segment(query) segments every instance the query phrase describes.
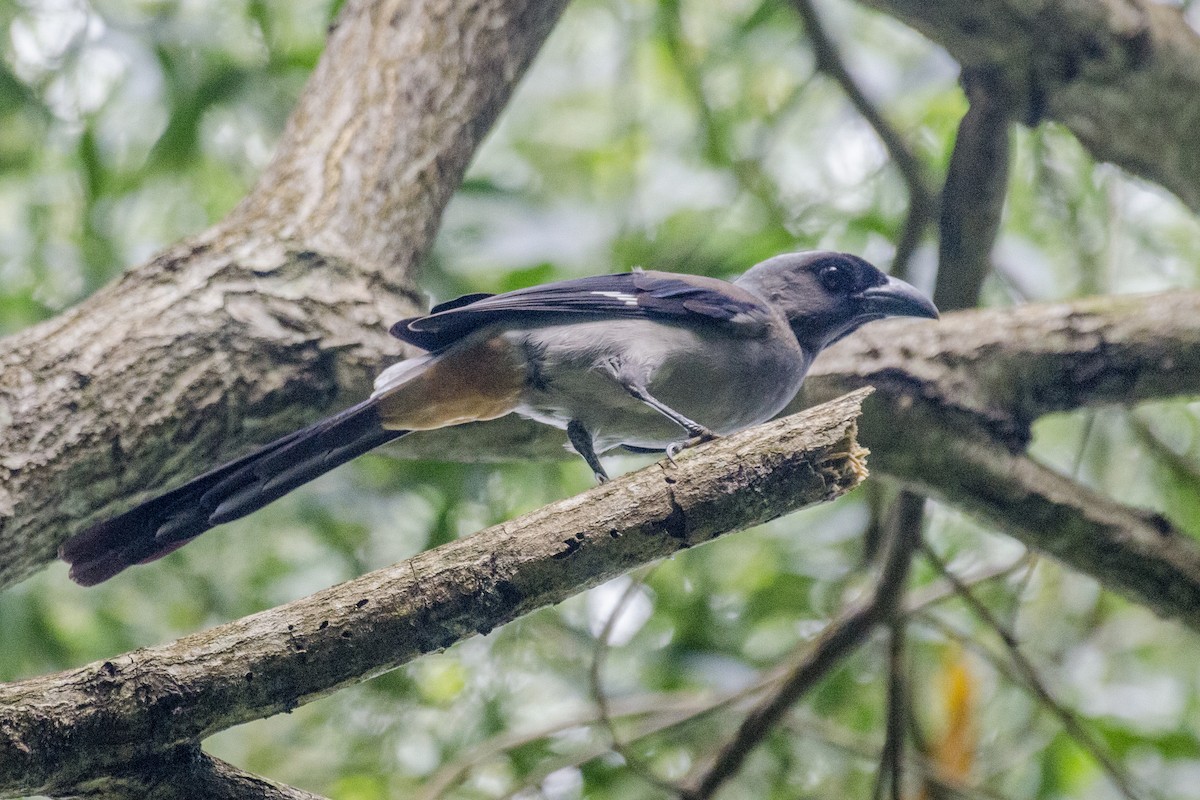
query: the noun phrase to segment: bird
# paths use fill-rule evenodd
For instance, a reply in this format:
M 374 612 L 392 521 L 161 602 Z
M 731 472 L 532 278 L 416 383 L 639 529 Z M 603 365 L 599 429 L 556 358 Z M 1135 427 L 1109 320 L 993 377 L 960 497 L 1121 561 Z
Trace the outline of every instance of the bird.
M 584 459 L 599 482 L 608 477 L 599 455 L 619 447 L 630 451 L 664 453 L 672 460 L 682 448 L 767 421 L 793 400 L 817 354 L 868 322 L 894 316 L 938 318 L 937 308 L 919 290 L 852 254 L 828 251 L 784 253 L 757 264 L 733 281 L 689 274 L 644 270 L 569 279 L 498 294 L 471 294 L 433 306 L 428 313 L 398 321 L 389 332 L 422 352 L 383 369 L 369 398 L 330 417 L 281 438 L 72 536 L 59 549 L 74 581 L 86 587 L 106 581 L 130 566 L 159 559 L 215 526 L 243 517 L 349 460 L 407 434 L 515 414 L 564 430 L 570 447 Z

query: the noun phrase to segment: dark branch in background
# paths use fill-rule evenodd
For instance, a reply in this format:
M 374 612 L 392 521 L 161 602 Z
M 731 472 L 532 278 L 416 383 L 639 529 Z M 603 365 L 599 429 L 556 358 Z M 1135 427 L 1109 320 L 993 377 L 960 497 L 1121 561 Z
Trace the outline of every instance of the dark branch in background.
M 791 707 L 852 652 L 866 642 L 874 629 L 891 618 L 901 603 L 913 554 L 919 545 L 922 501 L 905 493 L 897 500 L 890 515 L 881 569 L 875 586 L 869 598 L 832 621 L 779 686 L 747 715 L 734 738 L 721 749 L 710 766 L 692 782 L 682 795 L 687 800 L 705 800 L 713 796 L 717 789 L 738 772 L 747 757 L 779 723 Z
M 853 106 L 875 131 L 905 183 L 909 197 L 908 213 L 898 241 L 891 271 L 899 277 L 906 277 L 908 264 L 925 231 L 936 215 L 938 204 L 937 193 L 931 186 L 923 166 L 899 133 L 883 116 L 862 90 L 846 66 L 836 44 L 826 31 L 812 0 L 791 0 L 802 19 L 812 47 L 817 69 L 828 76 L 840 86 Z
M 961 81 L 969 102 L 969 107 L 959 126 L 942 195 L 939 243 L 939 275 L 933 299 L 940 309 L 949 311 L 977 306 L 981 287 L 991 268 L 991 254 L 999 228 L 1006 193 L 1009 158 L 1009 109 L 1013 102 L 1007 98 L 999 77 L 994 71 L 974 68 L 963 70 Z
M 904 737 L 908 727 L 908 696 L 904 657 L 907 620 L 898 612 L 889 624 L 885 740 L 881 751 L 873 796 L 874 800 L 882 800 L 885 783 L 890 787 L 889 800 L 903 800 Z M 904 492 L 901 498 L 911 498 L 920 505 L 925 499 Z
M 1138 800 L 1139 795 L 1133 790 L 1131 778 L 1076 716 L 1056 700 L 1039 675 L 1036 668 L 1021 651 L 1016 634 L 993 614 L 965 583 L 953 573 L 931 547 L 926 544 L 922 548 L 922 553 L 938 573 L 952 585 L 956 594 L 961 598 L 974 615 L 997 635 L 1008 653 L 1017 678 L 1034 694 L 1040 703 L 1054 714 L 1072 739 L 1094 759 L 1120 793 L 1128 800 Z
M 0 794 L 68 794 L 80 785 L 183 743 L 193 743 L 233 725 L 277 714 L 501 624 L 649 562 L 738 529 L 756 525 L 809 504 L 831 500 L 857 485 L 867 474 L 854 436 L 865 390 L 823 406 L 719 440 L 684 454 L 675 467 L 662 462 L 568 499 L 308 597 L 160 646 L 148 648 L 62 673 L 0 686 Z

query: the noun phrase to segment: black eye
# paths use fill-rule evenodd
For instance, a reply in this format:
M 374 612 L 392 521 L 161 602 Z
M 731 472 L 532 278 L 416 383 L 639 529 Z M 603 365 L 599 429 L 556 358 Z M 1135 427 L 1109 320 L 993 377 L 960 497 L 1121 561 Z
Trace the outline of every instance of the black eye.
M 825 289 L 831 293 L 839 294 L 848 292 L 852 287 L 854 279 L 851 270 L 844 266 L 835 264 L 830 264 L 821 268 L 818 274 L 818 278 Z

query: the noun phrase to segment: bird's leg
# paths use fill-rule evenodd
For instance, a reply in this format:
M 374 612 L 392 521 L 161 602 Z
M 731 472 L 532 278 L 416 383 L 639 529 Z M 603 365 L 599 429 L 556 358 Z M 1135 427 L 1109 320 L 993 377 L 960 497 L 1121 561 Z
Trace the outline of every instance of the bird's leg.
M 700 424 L 681 414 L 653 397 L 643 385 L 630 381 L 622 381 L 622 385 L 632 396 L 683 427 L 690 437 L 686 440 L 670 444 L 665 451 L 669 461 L 674 464 L 674 456 L 686 448 L 718 438 L 717 434 Z
M 607 473 L 596 454 L 594 448 L 592 436 L 578 420 L 571 420 L 566 428 L 569 441 L 575 450 L 585 461 L 592 470 L 598 483 L 602 483 L 609 480 Z

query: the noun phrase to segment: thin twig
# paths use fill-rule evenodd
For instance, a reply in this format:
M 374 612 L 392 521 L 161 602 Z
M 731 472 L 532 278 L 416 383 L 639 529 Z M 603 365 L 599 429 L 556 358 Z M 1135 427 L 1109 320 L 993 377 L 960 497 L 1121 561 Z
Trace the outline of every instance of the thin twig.
M 938 198 L 919 159 L 914 155 L 901 135 L 883 116 L 859 85 L 847 67 L 836 44 L 825 29 L 812 0 L 793 0 L 793 4 L 802 19 L 812 47 L 817 69 L 828 76 L 838 84 L 852 105 L 877 134 L 904 181 L 909 197 L 909 210 L 898 241 L 892 267 L 893 273 L 901 277 L 906 277 L 908 264 L 924 232 L 933 221 L 937 213 Z
M 1133 788 L 1131 779 L 1087 729 L 1074 712 L 1057 701 L 1041 678 L 1036 668 L 1020 649 L 1016 635 L 995 616 L 947 566 L 928 544 L 922 544 L 922 553 L 938 573 L 955 587 L 956 592 L 976 616 L 996 634 L 1007 651 L 1019 678 L 1036 697 L 1057 718 L 1067 734 L 1096 761 L 1122 795 L 1129 800 L 1138 800 L 1138 795 Z
M 923 498 L 903 492 L 898 498 L 889 522 L 888 540 L 879 577 L 874 592 L 866 601 L 845 612 L 827 628 L 806 652 L 778 688 L 747 715 L 733 739 L 722 748 L 711 765 L 682 795 L 686 800 L 703 800 L 712 796 L 719 787 L 737 773 L 747 757 L 778 724 L 790 707 L 823 677 L 866 641 L 877 625 L 890 618 L 896 608 L 907 580 L 909 564 L 919 542 Z
M 946 580 L 939 584 L 928 584 L 911 592 L 905 605 L 904 612 L 906 616 L 925 611 L 931 607 L 957 596 L 955 588 Z M 1009 564 L 985 570 L 967 577 L 960 576 L 959 580 L 967 586 L 974 587 L 993 581 L 1008 577 L 1018 571 L 1031 568 L 1036 562 L 1036 558 L 1030 551 L 1026 551 L 1021 557 Z
M 646 582 L 644 576 L 632 577 L 604 624 L 597 638 L 594 654 L 589 672 L 591 691 L 597 707 L 597 720 L 610 737 L 612 750 L 623 758 L 631 771 L 653 786 L 670 794 L 678 794 L 679 787 L 658 777 L 650 766 L 628 747 L 617 732 L 610 713 L 608 697 L 603 685 L 602 673 L 612 631 L 627 605 Z M 651 572 L 657 567 L 651 567 Z
M 1127 415 L 1127 421 L 1140 444 L 1151 451 L 1151 455 L 1165 467 L 1180 482 L 1190 485 L 1197 485 L 1200 474 L 1200 465 L 1193 459 L 1176 451 L 1160 438 L 1148 421 L 1134 413 Z

